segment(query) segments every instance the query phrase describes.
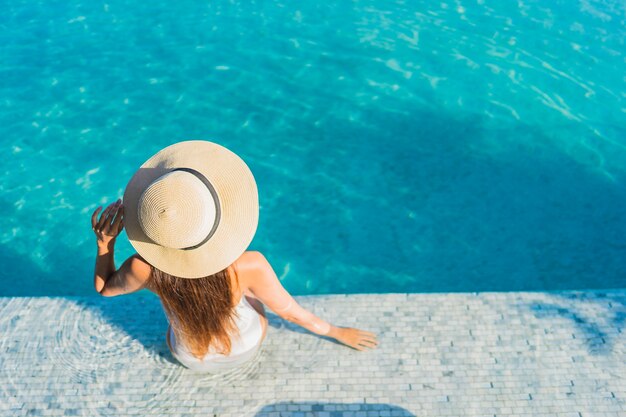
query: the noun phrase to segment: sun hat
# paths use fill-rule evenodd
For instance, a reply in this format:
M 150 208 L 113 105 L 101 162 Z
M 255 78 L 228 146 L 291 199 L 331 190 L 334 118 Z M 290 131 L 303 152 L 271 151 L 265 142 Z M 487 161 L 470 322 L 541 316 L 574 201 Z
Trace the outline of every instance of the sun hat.
M 145 162 L 131 178 L 124 192 L 124 223 L 129 241 L 139 255 L 155 267 L 171 275 L 184 278 L 198 278 L 214 274 L 228 267 L 246 250 L 255 234 L 258 224 L 259 210 L 257 185 L 251 171 L 243 160 L 233 152 L 215 142 L 192 140 L 177 143 L 162 149 Z

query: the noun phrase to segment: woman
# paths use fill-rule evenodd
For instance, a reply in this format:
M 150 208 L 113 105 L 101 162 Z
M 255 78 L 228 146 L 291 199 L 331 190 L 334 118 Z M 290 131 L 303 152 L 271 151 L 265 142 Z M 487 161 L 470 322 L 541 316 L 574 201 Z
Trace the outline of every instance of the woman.
M 174 357 L 185 366 L 195 370 L 218 373 L 244 364 L 255 356 L 266 334 L 267 324 L 263 303 L 281 317 L 295 323 L 316 334 L 331 337 L 346 345 L 359 350 L 374 349 L 378 343 L 373 333 L 356 329 L 333 326 L 301 307 L 282 286 L 270 264 L 260 252 L 246 250 L 256 231 L 259 211 L 257 187 L 249 168 L 237 155 L 217 144 L 205 141 L 187 141 L 172 145 L 160 151 L 141 166 L 128 183 L 124 195 L 124 205 L 120 200 L 110 205 L 101 213 L 101 207 L 95 210 L 91 219 L 92 227 L 97 237 L 98 252 L 96 261 L 94 283 L 96 290 L 103 296 L 117 296 L 146 288 L 159 296 L 170 324 L 167 334 L 167 343 Z M 130 257 L 116 270 L 114 262 L 114 246 L 116 238 L 124 227 L 137 254 Z

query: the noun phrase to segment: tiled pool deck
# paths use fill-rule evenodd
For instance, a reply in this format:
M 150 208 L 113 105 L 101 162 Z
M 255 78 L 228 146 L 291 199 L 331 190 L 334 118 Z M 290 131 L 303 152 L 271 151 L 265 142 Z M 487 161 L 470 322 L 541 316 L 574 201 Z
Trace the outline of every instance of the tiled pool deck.
M 156 297 L 141 293 L 115 298 L 0 298 L 0 416 L 137 415 L 242 416 L 513 416 L 626 416 L 626 290 L 534 293 L 397 294 L 297 297 L 301 304 L 337 325 L 358 327 L 379 333 L 379 349 L 362 353 L 309 333 L 271 314 L 267 340 L 257 360 L 242 370 L 221 376 L 197 375 L 177 364 L 170 355 L 164 338 L 167 322 Z

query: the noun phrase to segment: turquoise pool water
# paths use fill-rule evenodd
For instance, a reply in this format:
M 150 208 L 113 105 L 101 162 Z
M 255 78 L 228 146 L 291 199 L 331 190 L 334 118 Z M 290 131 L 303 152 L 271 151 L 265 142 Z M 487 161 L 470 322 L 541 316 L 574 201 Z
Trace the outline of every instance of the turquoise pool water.
M 287 289 L 296 294 L 378 292 L 521 290 L 624 287 L 626 283 L 626 198 L 625 13 L 623 1 L 540 2 L 462 1 L 256 2 L 62 2 L 32 3 L 4 1 L 0 35 L 0 150 L 3 158 L 0 185 L 0 295 L 93 295 L 92 276 L 95 247 L 88 216 L 97 205 L 118 199 L 135 168 L 162 147 L 184 139 L 212 139 L 234 150 L 249 164 L 258 181 L 261 205 L 260 226 L 251 248 L 264 252 Z M 118 243 L 118 263 L 132 253 L 124 234 Z

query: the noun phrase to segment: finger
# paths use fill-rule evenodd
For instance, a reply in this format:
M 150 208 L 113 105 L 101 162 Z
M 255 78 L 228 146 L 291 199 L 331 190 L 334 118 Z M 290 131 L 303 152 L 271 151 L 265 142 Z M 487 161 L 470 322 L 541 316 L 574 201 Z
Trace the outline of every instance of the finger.
M 340 342 L 347 346 L 352 348 L 355 349 L 359 350 L 359 347 L 357 341 L 349 340 L 344 340 Z
M 377 347 L 378 345 L 378 343 L 370 341 L 363 340 L 358 343 L 360 344 L 367 347 L 372 349 Z
M 108 217 L 111 210 L 111 209 L 112 208 L 108 207 L 101 213 L 100 218 L 96 227 L 96 230 L 103 231 L 108 221 Z
M 374 348 L 376 346 L 367 345 L 363 344 L 359 344 L 360 348 L 361 346 L 360 350 L 370 350 Z
M 124 226 L 124 214 L 122 209 L 122 214 L 120 223 L 119 227 L 118 234 L 123 230 Z
M 106 223 L 108 216 L 111 211 L 113 207 L 113 204 L 110 204 L 104 211 L 101 216 L 99 221 L 98 222 L 96 228 L 101 231 L 103 227 Z
M 378 343 L 378 339 L 376 337 L 368 336 L 361 336 L 362 341 L 363 340 L 367 340 L 370 341 L 374 343 Z
M 115 215 L 117 217 L 115 217 L 111 226 L 111 230 L 117 233 L 121 230 L 120 226 L 122 219 L 123 211 L 123 207 L 119 207 Z
M 375 337 L 367 336 L 362 336 L 361 338 L 365 340 L 369 340 L 377 343 L 378 341 L 378 339 L 374 336 Z
M 364 336 L 368 336 L 374 338 L 376 338 L 376 335 L 374 333 L 366 331 L 359 330 L 359 333 Z
M 364 351 L 362 350 L 366 349 L 358 344 L 351 344 L 350 346 L 355 349 L 360 351 Z
M 102 208 L 102 206 L 99 206 L 93 213 L 91 217 L 91 220 L 92 228 L 95 229 L 97 223 L 98 215 Z
M 120 211 L 119 202 L 116 202 L 110 212 L 108 216 L 107 220 L 105 224 L 104 229 L 107 233 L 117 230 L 117 227 L 114 227 L 114 223 L 118 220 L 117 219 L 120 215 Z
M 374 341 L 364 339 L 359 342 L 361 344 L 370 347 L 374 347 L 378 345 L 378 343 Z
M 361 340 L 366 340 L 371 341 L 376 343 L 378 340 L 375 334 L 369 333 L 365 333 L 367 334 L 361 334 L 360 337 Z
M 367 338 L 360 338 L 361 343 L 362 342 L 366 342 L 372 344 L 376 344 L 379 342 L 375 339 Z

